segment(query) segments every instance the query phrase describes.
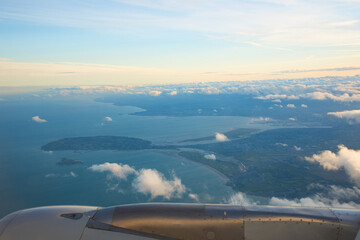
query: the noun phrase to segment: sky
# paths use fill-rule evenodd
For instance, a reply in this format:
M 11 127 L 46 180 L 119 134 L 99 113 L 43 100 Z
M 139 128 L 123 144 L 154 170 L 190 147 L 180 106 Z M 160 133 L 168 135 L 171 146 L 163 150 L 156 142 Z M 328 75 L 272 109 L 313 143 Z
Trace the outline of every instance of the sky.
M 80 1 L 64 0 L 0 0 L 0 86 L 58 86 L 171 84 L 195 82 L 232 81 L 272 79 L 288 79 L 331 76 L 352 76 L 360 74 L 360 0 L 189 0 L 84 0 Z

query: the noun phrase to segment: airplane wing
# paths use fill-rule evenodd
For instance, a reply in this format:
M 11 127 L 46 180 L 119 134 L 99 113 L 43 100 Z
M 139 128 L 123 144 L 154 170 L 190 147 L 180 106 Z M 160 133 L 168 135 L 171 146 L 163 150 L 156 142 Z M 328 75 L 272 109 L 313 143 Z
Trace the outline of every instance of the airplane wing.
M 96 240 L 100 239 L 107 240 L 120 240 L 164 239 L 207 240 L 224 239 L 234 240 L 291 239 L 341 240 L 350 239 L 360 239 L 359 229 L 360 225 L 360 210 L 320 208 L 298 207 L 252 206 L 228 205 L 190 204 L 175 204 L 153 203 L 151 204 L 136 204 L 116 206 L 104 208 L 77 206 L 64 206 L 46 207 L 23 210 L 11 214 L 0 220 L 0 240 L 13 240 L 17 239 L 26 240 Z

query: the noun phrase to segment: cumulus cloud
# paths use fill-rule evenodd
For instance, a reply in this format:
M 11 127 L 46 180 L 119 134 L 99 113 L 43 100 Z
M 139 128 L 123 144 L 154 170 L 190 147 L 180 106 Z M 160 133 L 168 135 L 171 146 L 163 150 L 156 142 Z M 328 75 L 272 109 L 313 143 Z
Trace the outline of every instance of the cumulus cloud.
M 355 120 L 355 123 L 360 123 L 360 110 L 348 110 L 350 111 L 334 112 L 329 112 L 328 115 L 331 115 L 339 118 L 343 118 L 349 121 L 349 123 L 354 123 Z
M 339 151 L 335 153 L 328 150 L 322 152 L 318 154 L 314 154 L 313 156 L 309 157 L 305 157 L 306 160 L 310 162 L 316 162 L 320 164 L 324 169 L 329 170 L 339 170 L 340 168 L 344 168 L 346 172 L 350 177 L 351 179 L 360 184 L 360 150 L 349 149 L 343 145 L 338 145 Z
M 128 165 L 125 164 L 125 165 L 115 163 L 111 163 L 107 162 L 105 163 L 96 165 L 92 165 L 89 169 L 96 172 L 109 172 L 114 176 L 120 179 L 126 180 L 128 175 L 136 173 L 136 170 Z
M 44 123 L 48 121 L 44 119 L 42 119 L 38 116 L 33 116 L 32 119 L 33 121 L 39 123 Z
M 296 121 L 296 118 L 291 117 L 287 120 L 293 121 Z
M 161 196 L 166 199 L 170 199 L 173 197 L 180 197 L 186 192 L 186 188 L 181 182 L 181 180 L 174 175 L 172 180 L 167 180 L 162 174 L 157 171 L 153 169 L 141 169 L 137 176 L 132 185 L 136 191 L 145 194 L 150 194 L 152 199 Z
M 306 108 L 309 107 L 305 104 L 301 104 L 302 109 L 303 108 Z
M 162 94 L 162 92 L 157 90 L 152 90 L 154 91 L 149 91 L 149 95 L 154 96 L 158 96 Z
M 104 120 L 109 122 L 113 121 L 111 117 L 108 116 L 104 118 Z
M 297 107 L 293 104 L 287 104 L 287 107 L 290 108 L 295 108 Z
M 133 174 L 135 177 L 132 183 L 134 190 L 140 193 L 146 194 L 150 194 L 152 199 L 158 197 L 163 197 L 166 199 L 170 199 L 174 197 L 181 197 L 186 191 L 186 187 L 182 184 L 180 179 L 174 174 L 170 180 L 166 179 L 163 174 L 154 169 L 142 169 L 138 171 L 128 165 L 124 165 L 115 163 L 109 163 L 107 162 L 103 164 L 93 165 L 88 169 L 97 172 L 109 172 L 110 174 L 108 180 L 113 177 L 123 180 L 126 180 L 129 175 Z M 111 184 L 109 190 L 117 190 L 119 184 Z
M 229 141 L 229 139 L 224 134 L 220 133 L 215 133 L 215 137 L 216 141 L 222 142 Z
M 215 154 L 207 154 L 203 156 L 205 157 L 204 158 L 211 160 L 216 160 L 216 158 Z
M 325 92 L 311 92 L 313 93 L 308 93 L 302 96 L 313 99 L 318 100 L 324 100 L 329 99 L 335 101 L 345 102 L 349 102 L 360 101 L 360 94 L 354 94 L 350 95 L 347 93 L 345 93 L 341 95 L 335 95 L 331 93 Z
M 179 93 L 175 90 L 170 92 L 167 94 L 173 96 L 178 94 Z

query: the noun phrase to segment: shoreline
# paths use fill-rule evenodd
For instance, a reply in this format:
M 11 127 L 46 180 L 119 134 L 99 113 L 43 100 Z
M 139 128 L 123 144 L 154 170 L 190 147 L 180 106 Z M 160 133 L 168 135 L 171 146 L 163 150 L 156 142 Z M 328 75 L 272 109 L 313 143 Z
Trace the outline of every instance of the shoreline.
M 178 158 L 183 160 L 192 162 L 200 165 L 210 170 L 215 173 L 224 180 L 228 181 L 227 182 L 231 180 L 225 175 L 216 169 L 211 167 L 208 165 L 183 157 L 178 154 L 178 151 L 174 150 L 151 150 L 151 151 L 159 153 L 170 156 Z

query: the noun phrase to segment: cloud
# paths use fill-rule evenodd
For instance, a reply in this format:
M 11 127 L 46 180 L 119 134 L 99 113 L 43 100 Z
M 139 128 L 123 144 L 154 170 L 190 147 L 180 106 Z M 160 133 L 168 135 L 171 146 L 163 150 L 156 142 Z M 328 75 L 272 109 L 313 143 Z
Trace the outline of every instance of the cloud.
M 296 118 L 291 117 L 287 120 L 293 121 L 296 121 Z
M 224 134 L 220 133 L 215 133 L 215 137 L 216 141 L 222 142 L 229 141 L 229 139 Z
M 111 163 L 107 162 L 105 163 L 96 165 L 92 165 L 89 169 L 96 172 L 109 172 L 114 176 L 120 179 L 125 180 L 126 180 L 128 175 L 137 173 L 136 172 L 136 170 L 128 165 L 125 164 L 125 165 L 115 163 Z
M 280 99 L 284 99 L 288 97 L 287 96 L 286 94 L 271 94 L 264 96 L 256 97 L 256 99 L 266 100 L 273 99 L 277 99 L 281 101 Z
M 104 118 L 104 120 L 109 122 L 113 121 L 111 117 L 108 116 Z
M 178 94 L 179 93 L 175 90 L 170 92 L 167 94 L 173 96 Z
M 5 100 L 4 98 L 0 98 L 0 102 L 2 101 L 6 101 Z
M 301 104 L 302 109 L 303 108 L 306 108 L 309 107 L 305 104 Z
M 193 201 L 199 202 L 199 196 L 196 194 L 190 193 L 188 196 L 189 198 L 195 200 Z
M 320 164 L 324 169 L 329 170 L 339 170 L 340 168 L 344 168 L 346 173 L 350 176 L 351 179 L 360 184 L 360 150 L 355 150 L 349 149 L 343 145 L 338 145 L 339 150 L 336 154 L 328 150 L 322 152 L 318 154 L 314 154 L 313 156 L 309 157 L 305 157 L 305 160 L 312 162 L 316 162 Z
M 58 176 L 57 175 L 53 173 L 49 173 L 48 175 L 47 173 L 44 177 L 46 178 L 50 178 Z
M 149 91 L 149 95 L 154 96 L 158 96 L 162 94 L 162 92 L 161 91 L 153 90 L 154 91 Z
M 44 123 L 48 121 L 44 119 L 42 119 L 38 116 L 33 116 L 32 119 L 33 121 L 39 123 Z
M 160 173 L 156 170 L 152 169 L 141 169 L 134 181 L 132 185 L 136 191 L 145 194 L 150 194 L 152 199 L 160 196 L 165 198 L 169 200 L 173 197 L 180 197 L 186 192 L 186 188 L 181 182 L 181 180 L 174 175 L 172 180 L 168 180 Z
M 329 99 L 335 101 L 345 102 L 349 102 L 360 101 L 360 94 L 353 94 L 351 95 L 347 93 L 345 93 L 341 95 L 335 95 L 331 93 L 325 92 L 311 92 L 313 93 L 308 93 L 303 95 L 303 97 L 318 100 L 325 100 Z
M 230 204 L 237 205 L 256 205 L 257 203 L 257 202 L 249 198 L 245 193 L 239 192 L 238 193 L 231 195 L 227 202 Z
M 295 108 L 297 107 L 293 104 L 287 104 L 287 107 L 290 108 Z
M 207 154 L 203 156 L 205 157 L 204 158 L 211 160 L 216 160 L 216 158 L 215 154 Z
M 350 111 L 334 112 L 330 112 L 326 113 L 329 115 L 333 115 L 334 116 L 342 119 L 343 118 L 349 121 L 349 123 L 353 123 L 354 120 L 356 124 L 357 123 L 360 123 L 360 110 L 348 110 Z
M 283 147 L 287 147 L 288 145 L 289 144 L 281 143 L 277 143 L 274 145 L 282 146 Z
M 322 207 L 354 208 L 360 208 L 360 204 L 355 202 L 360 198 L 360 189 L 356 187 L 348 188 L 341 187 L 333 185 L 327 186 L 316 184 L 320 189 L 318 189 L 322 191 L 311 196 L 307 197 L 290 199 L 284 198 L 272 197 L 265 199 L 261 202 L 252 196 L 250 196 L 245 193 L 239 192 L 232 195 L 227 199 L 226 203 L 230 204 L 239 205 L 266 205 L 281 206 Z
M 76 178 L 78 175 L 72 171 L 70 171 L 70 172 L 63 175 L 52 173 L 47 174 L 43 177 L 48 178 L 63 177 L 71 177 Z
M 175 197 L 180 198 L 186 191 L 186 187 L 182 184 L 180 179 L 173 173 L 172 179 L 168 180 L 165 178 L 163 174 L 154 169 L 142 169 L 138 171 L 126 164 L 110 163 L 107 162 L 103 164 L 93 165 L 88 169 L 97 172 L 109 172 L 110 174 L 108 180 L 113 177 L 123 180 L 127 180 L 128 176 L 133 174 L 135 177 L 131 184 L 135 191 L 144 194 L 150 194 L 152 199 L 158 197 L 163 197 L 168 200 Z M 108 186 L 112 186 L 107 190 L 118 190 L 118 184 L 108 184 Z
M 73 178 L 77 177 L 77 173 L 76 175 L 75 173 L 71 171 L 72 172 L 68 172 L 70 173 L 64 175 L 64 177 L 73 177 Z
M 294 149 L 297 151 L 301 151 L 303 149 L 301 147 L 295 146 L 294 145 Z

